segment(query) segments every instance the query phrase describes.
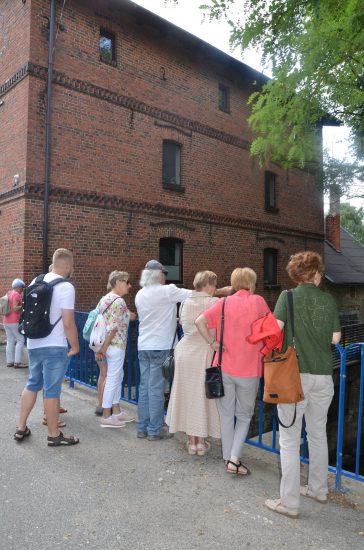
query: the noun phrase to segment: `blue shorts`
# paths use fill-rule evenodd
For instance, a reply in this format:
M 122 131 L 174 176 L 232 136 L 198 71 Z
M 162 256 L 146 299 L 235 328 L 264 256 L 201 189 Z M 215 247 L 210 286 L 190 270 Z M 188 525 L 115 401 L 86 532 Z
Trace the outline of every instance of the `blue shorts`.
M 32 349 L 28 350 L 29 358 L 29 377 L 25 388 L 30 391 L 37 392 L 44 388 L 44 398 L 56 398 L 60 397 L 62 383 L 70 360 L 67 356 L 68 350 L 64 347 L 44 347 L 42 348 Z

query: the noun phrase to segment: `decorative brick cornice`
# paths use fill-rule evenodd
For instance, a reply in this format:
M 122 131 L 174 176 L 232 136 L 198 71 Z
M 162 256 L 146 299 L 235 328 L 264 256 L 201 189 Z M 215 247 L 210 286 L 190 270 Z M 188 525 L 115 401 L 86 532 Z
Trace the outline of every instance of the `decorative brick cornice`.
M 147 115 L 175 126 L 187 129 L 247 150 L 250 148 L 250 143 L 237 137 L 196 121 L 193 121 L 175 113 L 169 112 L 145 103 L 132 97 L 119 94 L 86 81 L 72 78 L 61 72 L 54 71 L 53 76 L 53 82 L 69 89 L 98 98 L 131 110 Z M 46 80 L 47 76 L 47 68 L 33 63 L 28 63 L 29 74 L 37 77 Z
M 8 79 L 1 85 L 0 86 L 0 97 L 10 90 L 12 88 L 15 86 L 29 74 L 29 67 L 30 63 L 27 63 L 13 75 Z
M 323 241 L 324 237 L 323 233 L 297 229 L 289 226 L 272 223 L 265 221 L 253 220 L 213 213 L 201 210 L 170 206 L 160 203 L 139 202 L 116 196 L 72 190 L 59 187 L 50 186 L 50 201 L 62 204 L 70 204 L 84 207 L 140 213 L 160 218 L 161 216 L 168 217 L 183 223 L 190 222 L 226 226 L 234 228 L 242 228 L 254 231 L 268 231 L 272 234 L 288 235 L 308 238 L 315 240 Z M 8 202 L 18 196 L 25 196 L 31 199 L 43 201 L 44 189 L 42 184 L 26 184 L 21 188 L 17 188 L 15 194 L 13 190 L 0 195 L 0 205 Z

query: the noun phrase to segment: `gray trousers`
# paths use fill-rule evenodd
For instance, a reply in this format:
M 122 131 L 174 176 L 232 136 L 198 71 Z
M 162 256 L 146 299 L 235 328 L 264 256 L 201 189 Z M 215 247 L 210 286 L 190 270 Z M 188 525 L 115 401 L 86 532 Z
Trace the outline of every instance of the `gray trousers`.
M 238 377 L 234 377 L 223 373 L 223 381 L 225 393 L 224 397 L 216 400 L 220 419 L 222 446 L 223 456 L 224 460 L 228 460 L 232 457 L 240 458 L 242 454 L 242 449 L 249 430 L 250 422 L 254 412 L 255 403 L 259 384 L 259 377 L 253 377 L 248 378 Z

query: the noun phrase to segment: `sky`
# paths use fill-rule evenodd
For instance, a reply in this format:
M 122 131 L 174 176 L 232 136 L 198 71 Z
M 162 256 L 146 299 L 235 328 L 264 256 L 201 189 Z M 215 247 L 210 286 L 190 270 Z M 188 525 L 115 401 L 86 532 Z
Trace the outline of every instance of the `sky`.
M 251 50 L 242 54 L 240 49 L 232 51 L 229 44 L 229 25 L 224 21 L 210 21 L 207 17 L 204 21 L 203 12 L 199 9 L 199 5 L 204 3 L 204 0 L 181 0 L 176 5 L 173 1 L 157 0 L 132 0 L 136 3 L 157 14 L 211 44 L 259 71 L 263 72 L 269 76 L 269 69 L 263 68 L 260 62 L 260 56 L 258 52 Z M 338 158 L 344 158 L 349 156 L 348 143 L 349 130 L 345 127 L 325 127 L 323 133 L 324 143 L 324 147 L 328 149 L 331 155 Z M 364 206 L 364 200 L 360 199 L 353 199 L 349 201 L 355 206 Z

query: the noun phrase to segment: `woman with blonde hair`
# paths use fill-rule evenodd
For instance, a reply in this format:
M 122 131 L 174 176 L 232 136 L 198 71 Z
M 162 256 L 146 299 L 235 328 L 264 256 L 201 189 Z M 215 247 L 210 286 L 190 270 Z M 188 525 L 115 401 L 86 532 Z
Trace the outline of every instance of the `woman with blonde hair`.
M 123 378 L 123 367 L 127 342 L 129 321 L 135 319 L 135 314 L 129 311 L 123 298 L 123 296 L 127 295 L 131 287 L 128 273 L 123 271 L 114 271 L 109 275 L 107 287 L 108 293 L 100 301 L 98 305 L 99 311 L 104 316 L 107 327 L 107 334 L 104 343 L 99 351 L 95 354 L 97 361 L 106 361 L 107 366 L 107 370 L 102 402 L 103 414 L 101 421 L 101 427 L 119 428 L 124 427 L 125 423 L 135 420 L 125 412 L 120 410 L 120 403 L 121 386 Z
M 251 268 L 236 268 L 231 275 L 231 284 L 235 294 L 225 299 L 225 324 L 223 338 L 222 371 L 225 396 L 216 400 L 220 418 L 223 457 L 226 464 L 226 470 L 229 474 L 246 475 L 251 472 L 241 461 L 242 450 L 249 428 L 255 405 L 256 396 L 263 367 L 262 362 L 261 343 L 253 345 L 247 342 L 246 338 L 250 335 L 252 322 L 268 314 L 269 308 L 262 296 L 254 294 L 257 276 Z M 221 299 L 197 318 L 195 322 L 198 329 L 203 338 L 213 351 L 218 352 L 221 329 L 221 320 L 223 304 L 223 299 Z M 215 330 L 217 334 L 216 339 L 211 337 L 210 330 Z M 214 362 L 217 362 L 217 354 Z
M 216 274 L 210 271 L 201 271 L 196 274 L 193 283 L 196 292 L 182 303 L 180 310 L 180 322 L 183 328 L 184 336 L 177 345 L 175 351 L 175 374 L 167 414 L 166 422 L 171 433 L 182 431 L 188 434 L 187 450 L 189 454 L 203 456 L 210 448 L 210 444 L 206 440 L 206 436 L 220 438 L 219 419 L 215 401 L 206 399 L 204 386 L 205 376 L 205 369 L 211 365 L 213 351 L 209 343 L 215 339 L 215 331 L 209 332 L 209 342 L 205 342 L 197 330 L 194 321 L 204 311 L 215 303 L 219 299 L 213 297 L 216 290 L 217 278 Z

